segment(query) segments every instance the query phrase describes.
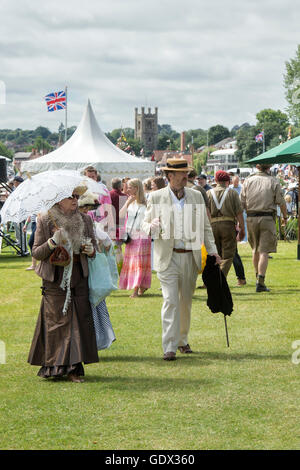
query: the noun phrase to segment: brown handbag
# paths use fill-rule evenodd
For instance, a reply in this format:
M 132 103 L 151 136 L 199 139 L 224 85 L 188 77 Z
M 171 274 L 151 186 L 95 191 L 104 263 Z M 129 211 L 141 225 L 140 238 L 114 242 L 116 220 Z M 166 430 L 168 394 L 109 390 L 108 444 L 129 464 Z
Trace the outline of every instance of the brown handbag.
M 62 246 L 57 246 L 54 250 L 50 257 L 49 262 L 50 260 L 50 264 L 57 266 L 62 266 L 64 267 L 69 265 L 71 260 L 70 256 L 67 250 Z M 58 230 L 59 228 L 56 223 L 50 211 L 48 213 L 56 229 Z
M 70 256 L 67 250 L 62 246 L 57 246 L 53 252 L 50 257 L 50 264 L 57 266 L 62 266 L 64 267 L 69 265 L 71 260 Z

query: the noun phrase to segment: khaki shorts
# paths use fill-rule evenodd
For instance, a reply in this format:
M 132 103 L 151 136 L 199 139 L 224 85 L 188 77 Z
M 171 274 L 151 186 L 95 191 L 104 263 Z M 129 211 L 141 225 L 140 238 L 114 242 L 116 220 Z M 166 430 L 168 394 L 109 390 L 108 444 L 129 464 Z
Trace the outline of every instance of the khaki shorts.
M 215 240 L 216 245 L 218 252 L 222 259 L 226 259 L 233 258 L 235 254 L 237 246 L 236 235 L 235 223 L 230 221 L 224 221 L 220 222 L 212 222 L 211 224 Z
M 277 240 L 276 225 L 274 220 L 272 216 L 267 216 L 255 217 L 247 216 L 247 224 L 248 240 L 250 244 L 251 248 L 257 252 L 264 252 L 268 253 L 277 251 Z

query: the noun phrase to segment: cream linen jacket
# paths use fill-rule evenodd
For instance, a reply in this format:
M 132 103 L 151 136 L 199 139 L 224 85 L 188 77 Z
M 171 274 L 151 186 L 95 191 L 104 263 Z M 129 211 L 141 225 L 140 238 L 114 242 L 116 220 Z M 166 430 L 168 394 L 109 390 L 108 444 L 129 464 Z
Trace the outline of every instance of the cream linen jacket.
M 182 227 L 175 226 L 174 210 L 174 206 L 169 187 L 150 193 L 147 203 L 147 207 L 144 219 L 141 225 L 142 230 L 154 240 L 154 254 L 153 267 L 155 271 L 160 272 L 166 270 L 171 260 L 172 255 L 175 242 L 175 237 L 184 241 L 185 249 L 191 249 L 198 269 L 201 270 L 201 248 L 203 243 L 209 255 L 216 254 L 217 250 L 211 226 L 207 214 L 206 208 L 202 194 L 198 191 L 189 188 L 185 188 L 184 218 L 182 238 Z M 160 224 L 160 228 L 156 230 L 151 229 L 151 223 L 155 218 L 159 218 Z

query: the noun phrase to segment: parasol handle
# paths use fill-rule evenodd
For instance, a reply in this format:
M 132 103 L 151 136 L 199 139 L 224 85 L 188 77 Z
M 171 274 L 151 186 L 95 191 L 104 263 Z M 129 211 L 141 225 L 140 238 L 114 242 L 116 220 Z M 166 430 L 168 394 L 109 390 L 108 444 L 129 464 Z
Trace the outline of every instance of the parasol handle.
M 48 212 L 49 218 L 50 216 L 51 221 L 56 229 L 57 230 L 59 230 L 59 228 L 50 210 Z
M 50 211 L 49 209 L 48 214 L 56 230 L 59 230 L 60 229 L 57 224 L 51 212 L 51 209 Z M 66 240 L 65 239 L 61 239 L 61 241 L 64 245 L 66 242 Z

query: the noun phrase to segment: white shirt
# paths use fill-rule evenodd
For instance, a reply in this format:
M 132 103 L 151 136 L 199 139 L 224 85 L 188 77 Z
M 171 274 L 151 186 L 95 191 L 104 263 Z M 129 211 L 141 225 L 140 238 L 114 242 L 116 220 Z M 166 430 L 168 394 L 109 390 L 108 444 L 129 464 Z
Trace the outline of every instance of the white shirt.
M 126 225 L 126 229 L 127 233 L 132 233 L 134 229 L 134 231 L 140 231 L 140 227 L 145 215 L 146 207 L 144 204 L 138 204 L 135 200 L 134 202 L 130 204 L 127 211 L 128 217 Z M 138 210 L 138 215 L 137 213 Z
M 179 249 L 185 249 L 184 236 L 184 206 L 186 197 L 184 191 L 184 198 L 178 199 L 169 186 L 170 193 L 173 201 L 174 207 L 173 206 L 174 212 L 174 227 L 175 231 L 174 236 L 175 240 L 174 244 L 174 248 Z

